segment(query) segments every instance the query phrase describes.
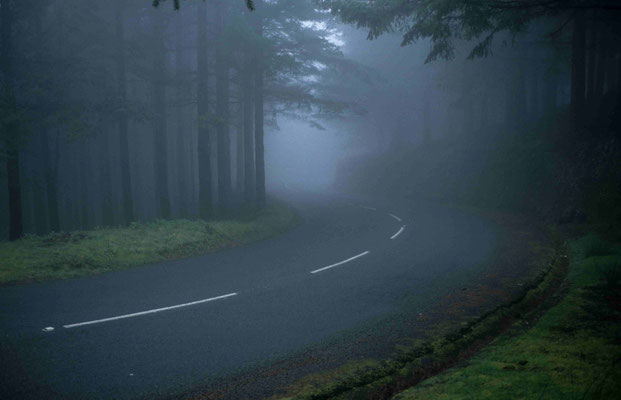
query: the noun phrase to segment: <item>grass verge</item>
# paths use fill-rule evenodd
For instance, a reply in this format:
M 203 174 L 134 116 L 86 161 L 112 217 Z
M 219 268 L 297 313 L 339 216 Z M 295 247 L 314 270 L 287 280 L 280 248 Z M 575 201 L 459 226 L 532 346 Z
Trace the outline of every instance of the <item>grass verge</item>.
M 99 228 L 92 230 L 54 233 L 44 236 L 29 236 L 13 242 L 0 242 L 0 284 L 4 284 L 78 277 L 190 256 L 249 243 L 270 237 L 293 227 L 299 222 L 298 218 L 291 208 L 281 203 L 271 202 L 265 209 L 258 211 L 247 211 L 237 218 L 205 222 L 201 220 L 162 220 L 146 223 L 132 223 L 129 227 Z
M 568 264 L 567 249 L 559 243 L 544 265 L 544 270 L 529 283 L 524 285 L 522 291 L 512 300 L 498 306 L 470 322 L 464 322 L 461 327 L 443 334 L 438 334 L 436 339 L 423 343 L 419 342 L 400 349 L 399 353 L 387 360 L 364 360 L 353 362 L 340 368 L 305 377 L 294 384 L 280 390 L 281 394 L 273 398 L 316 400 L 321 399 L 389 399 L 394 395 L 470 357 L 516 322 L 533 320 L 536 313 L 540 313 L 538 305 L 548 301 L 564 279 Z
M 463 366 L 444 372 L 394 397 L 399 400 L 424 399 L 604 399 L 620 398 L 621 390 L 621 291 L 619 286 L 621 275 L 621 245 L 615 246 L 592 234 L 570 242 L 570 247 L 572 258 L 563 298 L 551 308 L 531 328 L 521 322 L 521 333 L 509 332 L 500 336 Z

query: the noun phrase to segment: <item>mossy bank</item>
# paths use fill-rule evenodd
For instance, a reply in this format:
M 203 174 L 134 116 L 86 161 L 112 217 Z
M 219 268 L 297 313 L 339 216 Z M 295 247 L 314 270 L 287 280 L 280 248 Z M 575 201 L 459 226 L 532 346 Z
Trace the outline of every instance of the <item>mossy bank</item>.
M 159 220 L 147 223 L 133 223 L 127 227 L 108 227 L 85 231 L 62 232 L 41 236 L 28 236 L 13 242 L 0 242 L 0 285 L 84 276 L 122 269 L 210 252 L 262 240 L 292 228 L 299 222 L 299 218 L 292 209 L 283 203 L 272 201 L 263 210 L 248 210 L 235 218 L 210 221 L 194 220 Z
M 499 337 L 488 347 L 460 367 L 449 370 L 402 393 L 395 400 L 426 399 L 606 399 L 619 398 L 621 390 L 621 291 L 619 286 L 621 275 L 621 246 L 605 242 L 594 235 L 588 235 L 570 242 L 572 260 L 562 299 L 541 317 L 535 325 L 530 327 L 523 321 L 516 327 L 523 329 L 521 333 L 509 332 Z

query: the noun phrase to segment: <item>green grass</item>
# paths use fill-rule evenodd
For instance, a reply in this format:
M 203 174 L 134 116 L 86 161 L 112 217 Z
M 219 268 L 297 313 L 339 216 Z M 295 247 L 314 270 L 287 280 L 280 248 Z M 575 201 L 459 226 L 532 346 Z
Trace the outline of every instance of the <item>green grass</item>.
M 619 275 L 619 267 L 621 259 L 621 246 L 603 243 L 598 237 L 590 235 L 571 242 L 572 260 L 567 280 L 567 292 L 560 302 L 548 310 L 534 326 L 517 335 L 508 333 L 499 337 L 464 366 L 452 369 L 425 381 L 413 388 L 407 390 L 394 398 L 399 400 L 428 399 L 610 399 L 621 397 L 621 317 Z
M 605 241 L 595 234 L 589 234 L 583 238 L 581 243 L 582 255 L 587 258 L 594 256 L 603 256 L 611 254 L 613 251 L 611 244 Z
M 99 228 L 95 230 L 54 233 L 44 236 L 28 236 L 15 242 L 0 242 L 0 284 L 78 277 L 116 270 L 209 252 L 240 245 L 267 238 L 293 227 L 298 221 L 296 214 L 287 206 L 277 203 L 272 203 L 260 211 L 247 211 L 235 219 L 220 220 L 207 222 L 200 220 L 160 220 L 148 223 L 132 223 L 129 227 Z

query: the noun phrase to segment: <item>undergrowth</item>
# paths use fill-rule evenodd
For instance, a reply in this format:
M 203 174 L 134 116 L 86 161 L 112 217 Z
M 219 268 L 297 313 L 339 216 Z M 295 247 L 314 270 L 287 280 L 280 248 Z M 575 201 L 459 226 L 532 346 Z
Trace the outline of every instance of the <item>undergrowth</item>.
M 427 399 L 596 399 L 616 399 L 621 393 L 621 302 L 619 282 L 619 267 L 621 259 L 621 246 L 604 243 L 595 235 L 588 235 L 572 242 L 571 247 L 573 259 L 568 276 L 567 293 L 560 302 L 550 309 L 533 327 L 518 335 L 502 335 L 465 365 L 445 372 L 397 396 L 394 400 Z
M 193 220 L 159 220 L 147 223 L 135 222 L 127 227 L 99 228 L 87 231 L 62 232 L 39 236 L 31 235 L 13 242 L 0 242 L 0 284 L 68 278 L 88 275 L 153 263 L 190 256 L 260 240 L 284 231 L 296 224 L 297 218 L 294 212 L 283 204 L 273 203 L 260 211 L 244 213 L 242 218 L 211 221 Z

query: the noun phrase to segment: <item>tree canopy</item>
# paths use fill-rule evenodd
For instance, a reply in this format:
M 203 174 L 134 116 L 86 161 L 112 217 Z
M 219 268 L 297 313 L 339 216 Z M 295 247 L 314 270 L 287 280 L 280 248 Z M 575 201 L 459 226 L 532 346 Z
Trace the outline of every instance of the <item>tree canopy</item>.
M 244 0 L 247 8 L 252 11 L 255 10 L 254 1 L 252 0 Z M 176 11 L 180 8 L 180 0 L 173 0 L 173 6 Z M 157 7 L 158 5 L 159 7 L 160 2 L 167 1 L 165 0 L 153 0 L 153 6 Z
M 455 40 L 477 40 L 476 44 L 469 54 L 469 58 L 488 56 L 492 42 L 496 34 L 500 32 L 518 33 L 523 31 L 530 22 L 540 17 L 561 17 L 558 28 L 560 30 L 571 21 L 576 12 L 592 9 L 615 11 L 621 10 L 618 0 L 478 0 L 474 1 L 454 0 L 372 0 L 368 1 L 348 0 L 318 0 L 319 4 L 341 18 L 346 23 L 370 30 L 367 37 L 372 40 L 387 32 L 398 31 L 403 32 L 402 45 L 408 45 L 423 39 L 430 39 L 431 47 L 426 62 L 437 60 L 454 58 Z

